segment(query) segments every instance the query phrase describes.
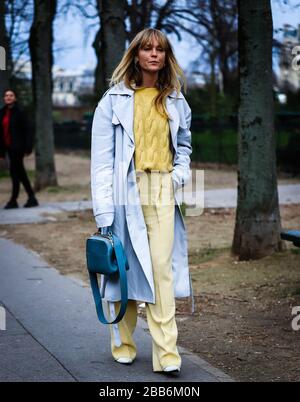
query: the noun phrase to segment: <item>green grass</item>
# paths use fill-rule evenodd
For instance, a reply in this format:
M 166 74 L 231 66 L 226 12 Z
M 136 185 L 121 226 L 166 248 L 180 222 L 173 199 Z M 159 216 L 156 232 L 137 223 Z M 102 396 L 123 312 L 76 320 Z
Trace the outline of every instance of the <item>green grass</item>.
M 47 192 L 50 193 L 71 193 L 76 192 L 82 187 L 79 185 L 70 185 L 68 186 L 50 186 L 47 188 Z
M 184 203 L 183 202 L 180 206 L 181 211 L 183 216 L 186 216 L 186 211 L 187 205 Z
M 194 250 L 189 252 L 189 264 L 195 265 L 210 261 L 217 257 L 226 251 L 230 251 L 229 250 L 228 248 L 204 248 L 196 251 Z
M 1 170 L 0 173 L 0 179 L 8 178 L 10 176 L 8 171 L 4 170 Z
M 8 170 L 0 170 L 0 180 L 3 179 L 11 178 L 10 177 L 10 175 Z M 30 179 L 34 179 L 35 177 L 35 171 L 31 170 L 26 170 L 27 174 Z
M 196 294 L 200 292 L 215 292 L 230 296 L 237 295 L 244 297 L 247 292 L 248 298 L 252 295 L 261 297 L 266 296 L 265 300 L 272 298 L 295 296 L 299 296 L 300 285 L 299 276 L 299 256 L 289 250 L 281 251 L 257 260 L 239 261 L 232 257 L 229 248 L 217 249 L 205 249 L 191 250 L 189 254 L 189 264 L 199 266 L 191 271 L 192 275 L 193 286 Z M 201 264 L 209 261 L 209 268 L 203 269 Z
M 197 160 L 205 162 L 215 162 L 236 163 L 237 159 L 237 134 L 234 130 L 226 129 L 219 133 L 215 133 L 210 130 L 206 130 L 201 132 L 194 132 L 192 136 L 192 143 L 193 151 L 192 156 L 193 160 Z
M 300 296 L 300 287 L 287 286 L 287 287 L 282 290 L 281 293 L 282 297 L 283 297 Z
M 226 129 L 215 132 L 210 129 L 204 129 L 206 130 L 192 132 L 192 148 L 193 146 L 192 160 L 204 162 L 214 162 L 234 164 L 237 163 L 238 141 L 237 131 L 232 129 Z M 276 134 L 277 149 L 281 149 L 287 146 L 292 132 L 285 131 L 281 131 Z
M 291 133 L 290 132 L 282 131 L 283 132 L 279 132 L 276 137 L 277 144 L 277 148 L 282 148 L 288 145 L 289 139 L 291 135 Z

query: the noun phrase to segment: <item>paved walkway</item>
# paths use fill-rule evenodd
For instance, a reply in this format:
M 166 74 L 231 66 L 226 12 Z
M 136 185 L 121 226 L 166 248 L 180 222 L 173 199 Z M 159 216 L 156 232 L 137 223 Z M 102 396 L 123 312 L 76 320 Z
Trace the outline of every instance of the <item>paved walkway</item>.
M 0 373 L 0 381 L 150 381 L 154 382 L 183 381 L 195 382 L 202 381 L 232 381 L 229 377 L 203 360 L 185 350 L 180 348 L 183 361 L 181 376 L 176 378 L 152 372 L 151 355 L 151 339 L 145 322 L 139 317 L 135 337 L 138 348 L 138 357 L 132 366 L 123 366 L 113 361 L 110 351 L 109 327 L 98 323 L 90 289 L 81 282 L 62 275 L 55 269 L 51 267 L 35 253 L 9 240 L 0 238 L 0 307 Z M 10 210 L 0 210 L 0 224 L 29 223 L 56 220 L 55 214 L 64 211 L 78 211 L 92 208 L 91 201 L 48 203 L 35 208 L 22 208 Z M 236 207 L 236 189 L 205 190 L 205 207 L 219 208 L 220 207 Z M 300 185 L 280 185 L 279 190 L 280 204 L 300 203 Z M 186 194 L 185 202 L 189 205 L 193 204 L 192 194 Z M 4 311 L 6 316 L 6 330 L 3 330 L 3 315 Z
M 110 336 L 108 327 L 98 322 L 90 288 L 79 281 L 62 275 L 55 269 L 51 267 L 37 254 L 9 240 L 0 238 L 0 272 L 1 276 L 0 287 L 0 335 L 0 381 L 94 381 L 101 382 L 108 381 L 141 382 L 145 381 L 156 382 L 177 382 L 186 381 L 193 382 L 232 381 L 229 377 L 203 360 L 183 349 L 179 348 L 182 358 L 182 374 L 177 378 L 153 372 L 151 358 L 151 339 L 145 322 L 139 317 L 135 335 L 138 351 L 137 359 L 131 366 L 125 366 L 114 362 L 110 352 Z M 6 329 L 4 329 L 3 315 L 6 310 Z
M 18 207 L 20 208 L 6 210 L 2 207 L 0 210 L 0 225 L 3 224 L 33 223 L 38 222 L 56 221 L 57 219 L 54 215 L 62 212 L 71 211 L 77 211 L 91 209 L 92 207 L 92 201 L 77 201 L 75 202 L 62 202 L 44 203 L 39 205 L 38 207 L 28 208 Z
M 78 211 L 92 208 L 92 201 L 77 201 L 75 202 L 66 202 L 46 203 L 34 208 L 21 208 L 9 210 L 0 209 L 0 224 L 7 224 L 28 223 L 54 221 L 56 220 L 55 214 L 65 211 Z M 199 192 L 195 193 L 184 192 L 184 194 L 179 193 L 179 200 L 183 200 L 189 206 L 197 205 L 204 206 L 206 208 L 235 208 L 237 204 L 237 189 L 217 189 L 215 190 L 206 190 L 204 194 Z M 279 201 L 281 205 L 292 204 L 300 204 L 300 185 L 278 185 Z M 189 208 L 192 214 L 193 207 Z

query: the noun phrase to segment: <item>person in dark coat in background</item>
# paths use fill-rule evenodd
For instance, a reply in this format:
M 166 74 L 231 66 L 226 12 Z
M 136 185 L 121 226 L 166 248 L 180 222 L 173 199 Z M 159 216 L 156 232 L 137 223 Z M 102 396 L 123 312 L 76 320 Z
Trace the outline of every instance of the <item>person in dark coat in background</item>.
M 7 152 L 9 159 L 9 169 L 12 182 L 12 192 L 10 200 L 7 203 L 4 208 L 7 209 L 18 208 L 17 198 L 19 197 L 20 183 L 22 183 L 28 195 L 28 199 L 24 206 L 25 207 L 30 207 L 37 206 L 38 203 L 24 167 L 23 160 L 24 156 L 30 155 L 33 148 L 33 136 L 28 124 L 28 123 L 25 113 L 18 107 L 16 92 L 8 88 L 4 93 L 4 102 L 5 106 L 0 110 L 0 158 L 4 159 Z

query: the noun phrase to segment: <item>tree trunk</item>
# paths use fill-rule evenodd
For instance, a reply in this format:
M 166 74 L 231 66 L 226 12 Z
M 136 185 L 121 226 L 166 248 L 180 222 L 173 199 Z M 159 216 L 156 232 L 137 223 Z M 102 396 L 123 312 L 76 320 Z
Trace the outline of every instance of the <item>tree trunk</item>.
M 210 110 L 211 116 L 215 118 L 217 114 L 217 95 L 216 86 L 215 67 L 215 53 L 214 51 L 210 53 L 210 82 L 209 86 L 210 100 Z
M 231 93 L 230 82 L 229 76 L 228 59 L 228 54 L 226 54 L 226 52 L 221 49 L 220 52 L 220 69 L 222 73 L 223 90 L 224 94 L 228 95 L 229 94 Z
M 3 105 L 3 94 L 6 89 L 10 87 L 11 69 L 11 56 L 9 39 L 7 33 L 5 21 L 5 0 L 0 0 L 0 47 L 1 45 L 0 54 L 0 107 L 4 106 Z
M 120 61 L 126 46 L 125 14 L 126 0 L 97 0 L 97 5 L 99 13 L 100 23 L 100 31 L 97 33 L 94 44 L 97 60 L 95 87 L 95 95 L 99 98 L 108 87 L 109 80 L 115 68 Z
M 34 0 L 34 18 L 30 32 L 30 37 L 29 42 L 32 67 L 32 77 L 33 95 L 35 115 L 36 161 L 36 167 L 35 190 L 37 191 L 48 186 L 57 185 L 54 156 L 54 140 L 53 129 L 52 106 L 52 71 L 53 57 L 52 53 L 53 33 L 53 22 L 56 11 L 56 0 Z
M 238 255 L 240 260 L 257 259 L 282 249 L 282 243 L 280 239 L 281 226 L 279 209 L 277 185 L 273 103 L 272 78 L 272 36 L 273 30 L 270 0 L 256 0 L 248 1 L 238 0 L 239 24 L 239 62 L 240 86 L 238 164 L 238 200 L 232 252 Z
M 105 92 L 105 88 L 103 82 L 102 72 L 101 57 L 101 51 L 102 53 L 101 44 L 101 29 L 100 27 L 94 39 L 93 45 L 96 55 L 97 62 L 95 70 L 94 92 L 95 98 L 95 102 L 98 102 L 101 95 Z

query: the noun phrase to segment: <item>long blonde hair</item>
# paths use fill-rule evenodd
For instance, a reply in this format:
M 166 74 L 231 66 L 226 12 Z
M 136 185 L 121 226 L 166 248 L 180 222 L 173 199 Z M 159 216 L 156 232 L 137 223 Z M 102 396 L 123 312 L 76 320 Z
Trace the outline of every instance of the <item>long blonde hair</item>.
M 138 89 L 142 84 L 142 72 L 139 66 L 135 64 L 135 58 L 138 54 L 139 49 L 144 48 L 147 44 L 152 42 L 153 37 L 155 37 L 160 45 L 165 51 L 165 66 L 159 71 L 156 86 L 159 90 L 159 94 L 155 98 L 154 103 L 158 112 L 164 116 L 169 117 L 165 104 L 167 96 L 175 90 L 179 95 L 181 88 L 181 84 L 178 75 L 184 81 L 184 90 L 186 93 L 186 79 L 183 71 L 175 58 L 172 46 L 165 34 L 159 30 L 152 28 L 146 28 L 138 33 L 131 42 L 128 48 L 125 52 L 120 62 L 113 72 L 109 82 L 109 87 L 110 87 L 124 80 L 125 86 L 133 90 Z

